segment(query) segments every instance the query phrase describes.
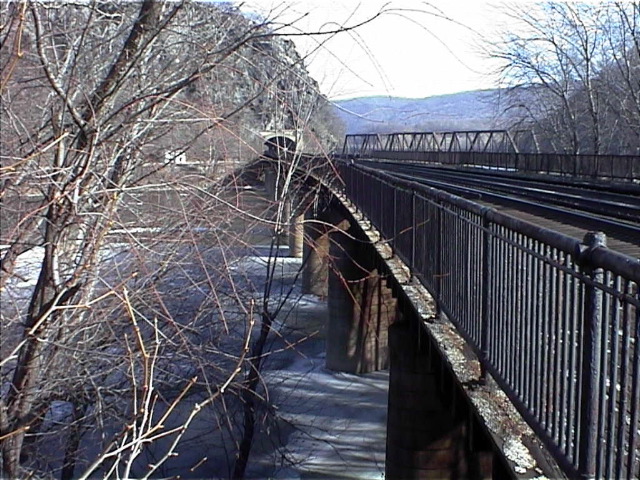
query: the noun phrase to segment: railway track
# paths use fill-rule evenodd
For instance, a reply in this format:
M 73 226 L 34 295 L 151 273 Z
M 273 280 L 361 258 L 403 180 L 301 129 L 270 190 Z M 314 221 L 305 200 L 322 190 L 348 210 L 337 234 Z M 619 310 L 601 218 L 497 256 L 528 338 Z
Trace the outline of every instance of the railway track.
M 447 191 L 547 228 L 581 239 L 587 231 L 602 231 L 608 236 L 610 248 L 634 257 L 640 257 L 640 185 L 629 184 L 575 183 L 559 179 L 528 179 L 505 172 L 457 170 L 393 162 L 367 162 L 367 166 L 382 170 L 398 178 L 409 180 Z

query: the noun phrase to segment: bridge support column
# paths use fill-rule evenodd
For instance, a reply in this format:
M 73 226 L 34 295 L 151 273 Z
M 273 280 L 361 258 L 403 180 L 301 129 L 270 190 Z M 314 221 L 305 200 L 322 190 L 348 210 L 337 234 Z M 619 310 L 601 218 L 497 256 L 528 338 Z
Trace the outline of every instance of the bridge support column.
M 264 183 L 265 187 L 269 200 L 275 200 L 277 187 L 277 173 L 273 167 L 269 166 L 264 169 Z
M 490 440 L 465 402 L 459 386 L 448 375 L 444 360 L 435 349 L 420 326 L 406 321 L 398 321 L 389 327 L 390 359 L 385 477 L 389 479 L 423 480 L 428 479 L 476 479 L 505 478 L 509 476 L 495 454 Z
M 329 211 L 321 216 L 317 216 L 310 212 L 305 213 L 303 253 L 304 263 L 304 267 L 302 283 L 302 289 L 303 293 L 315 294 L 326 299 L 328 292 L 329 250 L 330 240 L 329 235 L 332 228 L 339 228 L 343 227 L 347 224 L 342 217 L 331 215 Z M 341 221 L 346 223 L 340 224 Z
M 455 419 L 455 403 L 443 403 L 440 382 L 428 351 L 426 339 L 417 325 L 411 325 L 407 322 L 399 322 L 392 325 L 389 330 L 390 363 L 389 396 L 387 430 L 386 479 L 408 479 L 467 478 L 465 443 L 465 422 Z
M 387 333 L 389 324 L 394 321 L 397 310 L 397 302 L 388 288 L 384 277 L 380 275 L 374 264 L 375 252 L 369 243 L 358 240 L 358 229 L 351 227 L 347 230 L 336 229 L 331 233 L 330 256 L 333 263 L 329 270 L 328 302 L 329 318 L 327 328 L 326 365 L 329 369 L 353 373 L 364 373 L 388 368 L 388 348 Z
M 299 214 L 292 205 L 290 206 L 289 217 L 289 229 L 288 234 L 289 256 L 299 258 L 303 257 L 304 245 L 304 214 Z
M 288 223 L 288 228 L 281 232 L 283 239 L 286 237 L 289 248 L 289 256 L 299 258 L 303 256 L 304 231 L 303 231 L 304 215 L 299 212 L 295 201 L 296 199 L 287 198 L 284 202 L 284 209 L 282 221 Z M 264 183 L 268 198 L 272 201 L 278 201 L 282 199 L 276 196 L 284 193 L 278 190 L 283 187 L 278 185 L 278 175 L 276 169 L 272 166 L 268 166 L 264 171 Z

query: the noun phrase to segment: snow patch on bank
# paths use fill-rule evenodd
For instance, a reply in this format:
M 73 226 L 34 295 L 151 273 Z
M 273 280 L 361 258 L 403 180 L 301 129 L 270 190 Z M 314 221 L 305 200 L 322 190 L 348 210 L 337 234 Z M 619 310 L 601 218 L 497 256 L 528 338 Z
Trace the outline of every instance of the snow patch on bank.
M 386 435 L 386 418 L 388 387 L 388 371 L 359 375 L 331 371 L 324 367 L 324 353 L 310 358 L 297 357 L 287 369 L 267 372 L 265 376 L 267 383 L 271 385 L 270 394 L 278 408 L 278 415 L 295 427 L 284 447 L 285 455 L 293 465 L 276 472 L 274 479 L 306 478 L 384 479 Z

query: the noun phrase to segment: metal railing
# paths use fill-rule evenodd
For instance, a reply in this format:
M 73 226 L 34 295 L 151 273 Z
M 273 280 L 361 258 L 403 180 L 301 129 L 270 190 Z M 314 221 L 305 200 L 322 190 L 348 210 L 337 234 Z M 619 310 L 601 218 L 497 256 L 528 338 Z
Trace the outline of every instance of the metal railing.
M 401 161 L 410 161 L 428 164 L 463 167 L 478 167 L 526 173 L 547 174 L 595 179 L 612 179 L 626 181 L 640 181 L 640 157 L 634 156 L 590 155 L 544 154 L 503 153 L 489 152 L 413 152 L 387 151 L 379 150 L 371 153 L 370 158 Z
M 548 174 L 599 179 L 601 178 L 628 181 L 640 181 L 640 156 L 632 155 L 579 155 L 555 153 L 540 153 L 535 138 L 529 131 L 475 131 L 473 132 L 414 132 L 404 133 L 347 135 L 344 142 L 342 156 L 416 162 L 439 165 L 465 167 L 479 167 L 538 174 Z
M 438 307 L 455 325 L 478 354 L 484 371 L 492 375 L 569 476 L 634 479 L 640 477 L 640 308 L 640 260 L 606 249 L 603 234 L 589 234 L 583 242 L 514 218 L 447 193 L 410 182 L 401 181 L 358 165 L 341 164 L 339 169 L 345 184 L 345 193 L 389 241 L 395 252 L 435 297 Z

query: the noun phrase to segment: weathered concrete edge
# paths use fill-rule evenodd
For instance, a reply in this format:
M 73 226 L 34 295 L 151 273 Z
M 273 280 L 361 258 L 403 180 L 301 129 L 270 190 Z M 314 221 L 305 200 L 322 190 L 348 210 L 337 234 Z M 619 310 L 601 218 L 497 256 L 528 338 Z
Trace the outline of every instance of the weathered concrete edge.
M 435 300 L 425 287 L 417 282 L 411 280 L 410 269 L 401 259 L 394 255 L 390 245 L 382 239 L 380 234 L 366 217 L 358 211 L 350 200 L 340 192 L 332 191 L 333 195 L 353 217 L 376 250 L 390 272 L 394 275 L 397 285 L 411 302 L 415 311 L 421 318 L 423 327 L 436 341 L 437 346 L 459 385 L 466 393 L 471 407 L 497 448 L 502 452 L 514 477 L 525 479 L 567 478 L 546 448 L 494 380 L 487 374 L 488 380 L 484 385 L 479 384 L 480 366 L 478 359 L 450 321 L 446 319 L 435 320 L 436 315 Z

